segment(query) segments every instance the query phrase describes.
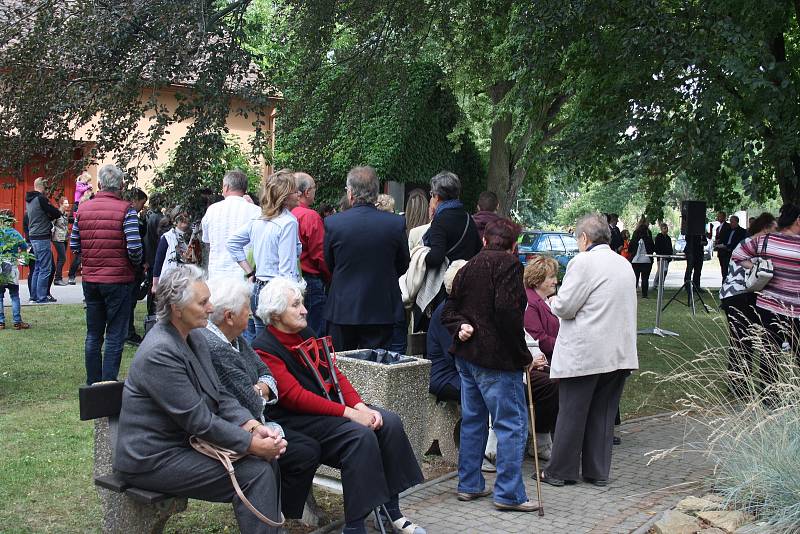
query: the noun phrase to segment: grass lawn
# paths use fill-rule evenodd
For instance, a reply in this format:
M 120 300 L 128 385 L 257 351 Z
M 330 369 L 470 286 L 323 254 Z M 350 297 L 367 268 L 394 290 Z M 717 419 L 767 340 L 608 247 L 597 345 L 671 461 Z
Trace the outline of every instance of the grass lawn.
M 92 480 L 92 423 L 78 421 L 77 387 L 84 382 L 83 348 L 85 323 L 81 305 L 50 305 L 23 308 L 23 318 L 34 326 L 28 331 L 0 330 L 0 451 L 0 532 L 99 532 L 101 512 Z M 701 349 L 727 344 L 725 320 L 720 313 L 705 314 L 701 310 L 694 319 L 685 306 L 674 302 L 663 315 L 662 327 L 680 333 L 680 338 L 638 337 L 641 370 L 668 374 L 673 357 L 690 359 Z M 622 404 L 623 419 L 674 409 L 674 401 L 682 395 L 672 386 L 660 385 L 654 375 L 637 373 L 628 382 Z M 235 532 L 237 528 L 230 505 L 190 501 L 187 512 L 174 516 L 167 524 L 167 532 Z M 655 316 L 655 295 L 649 300 L 640 299 L 639 328 L 652 327 Z M 126 345 L 120 378 L 124 376 L 135 351 Z M 137 326 L 142 324 L 143 305 L 138 307 Z

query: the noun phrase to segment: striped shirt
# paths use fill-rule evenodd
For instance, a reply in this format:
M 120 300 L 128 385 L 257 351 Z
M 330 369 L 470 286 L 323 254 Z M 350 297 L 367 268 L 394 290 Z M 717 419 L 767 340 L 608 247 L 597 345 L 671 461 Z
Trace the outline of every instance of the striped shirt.
M 773 277 L 764 289 L 757 296 L 757 306 L 777 314 L 793 317 L 800 317 L 800 236 L 782 233 L 771 233 L 744 242 L 732 253 L 732 260 L 737 263 L 759 256 L 766 257 L 772 261 L 774 273 Z M 763 243 L 768 237 L 766 251 L 762 254 Z
M 142 263 L 143 247 L 139 229 L 138 215 L 134 209 L 129 208 L 123 221 L 123 232 L 125 237 L 128 256 L 133 265 L 138 265 Z M 72 232 L 70 236 L 70 248 L 77 254 L 81 254 L 81 248 L 79 224 L 79 217 L 75 217 Z
M 723 281 L 720 289 L 719 298 L 723 299 L 738 295 L 749 291 L 746 285 L 746 276 L 748 271 L 745 267 L 738 265 L 732 258 L 729 263 L 729 269 L 727 277 Z M 734 249 L 734 253 L 742 247 L 746 243 L 752 241 L 752 238 L 748 237 Z

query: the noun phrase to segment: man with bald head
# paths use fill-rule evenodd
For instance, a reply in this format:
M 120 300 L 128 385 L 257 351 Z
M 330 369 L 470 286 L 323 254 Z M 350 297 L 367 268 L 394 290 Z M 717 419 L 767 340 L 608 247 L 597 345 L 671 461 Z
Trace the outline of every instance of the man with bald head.
M 331 275 L 325 261 L 323 248 L 324 238 L 324 226 L 322 218 L 315 210 L 311 209 L 315 199 L 316 185 L 312 176 L 303 172 L 297 172 L 293 174 L 300 197 L 298 206 L 293 209 L 292 213 L 298 221 L 299 227 L 299 236 L 302 246 L 300 262 L 303 277 L 307 285 L 304 302 L 308 313 L 307 318 L 308 326 L 314 331 L 317 336 L 323 336 L 325 332 L 324 310 L 326 301 L 326 288 L 330 283 Z
M 35 256 L 35 263 L 29 285 L 30 297 L 33 302 L 45 304 L 52 301 L 48 299 L 49 289 L 49 278 L 53 268 L 52 244 L 51 239 L 52 221 L 61 216 L 61 212 L 51 204 L 45 194 L 46 182 L 43 177 L 37 177 L 34 182 L 34 191 L 26 193 L 27 234 Z

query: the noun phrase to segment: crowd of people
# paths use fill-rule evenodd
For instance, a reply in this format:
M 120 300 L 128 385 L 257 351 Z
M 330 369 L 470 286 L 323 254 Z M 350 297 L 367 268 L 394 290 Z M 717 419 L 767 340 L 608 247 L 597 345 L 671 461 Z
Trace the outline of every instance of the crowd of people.
M 401 512 L 398 494 L 424 480 L 399 416 L 383 407 L 367 405 L 329 354 L 358 348 L 404 350 L 408 332 L 427 332 L 426 355 L 431 361 L 430 392 L 440 400 L 461 404 L 458 500 L 470 501 L 491 495 L 495 509 L 527 512 L 539 509 L 527 496 L 521 468 L 532 432 L 537 454 L 549 463 L 533 477 L 556 487 L 583 481 L 602 487 L 609 483 L 615 424 L 626 379 L 638 366 L 636 343 L 637 284 L 647 299 L 653 254 L 672 255 L 672 243 L 665 223 L 654 239 L 645 219 L 629 234 L 619 230 L 617 215 L 588 214 L 577 221 L 574 233 L 580 252 L 569 263 L 559 288 L 559 264 L 549 256 L 535 256 L 523 267 L 516 250 L 521 227 L 497 214 L 498 196 L 483 191 L 472 215 L 461 199 L 461 181 L 447 170 L 431 178 L 429 194 L 419 188 L 409 193 L 404 215 L 395 215 L 393 198 L 379 193 L 379 178 L 371 166 L 354 167 L 346 177 L 345 197 L 337 210 L 328 205 L 315 212 L 316 181 L 309 174 L 282 169 L 265 179 L 256 198 L 248 194 L 248 176 L 237 169 L 224 174 L 220 201 L 210 202 L 198 223 L 182 205 L 165 210 L 152 198 L 150 213 L 142 211 L 149 197 L 138 188 L 123 194 L 123 172 L 111 164 L 99 168 L 97 193 L 80 177 L 80 205 L 50 206 L 40 182 L 29 200 L 26 228 L 35 259 L 30 290 L 34 302 L 47 302 L 53 241 L 62 270 L 69 223 L 69 245 L 81 268 L 87 327 L 85 346 L 87 383 L 117 380 L 124 341 L 141 342 L 125 382 L 115 469 L 135 486 L 205 500 L 232 501 L 242 532 L 276 532 L 280 528 L 259 521 L 243 503 L 216 462 L 189 447 L 190 435 L 247 456 L 234 465 L 241 489 L 255 507 L 274 521 L 300 517 L 317 467 L 322 464 L 341 469 L 346 533 L 366 532 L 365 517 L 376 509 L 395 532 L 422 534 L 426 531 Z M 768 213 L 754 219 L 747 237 L 734 216 L 718 228 L 715 243 L 721 261 L 730 261 L 721 296 L 734 340 L 742 346 L 750 322 L 763 322 L 777 345 L 797 351 L 797 341 L 785 333 L 799 331 L 800 211 L 789 204 L 776 222 Z M 774 277 L 759 295 L 748 291 L 744 279 L 756 256 L 773 260 Z M 132 310 L 144 295 L 153 323 L 144 340 L 135 333 Z M 751 361 L 734 360 L 732 343 L 731 371 L 750 373 Z M 497 443 L 491 466 L 485 461 L 490 432 Z M 495 487 L 488 488 L 482 472 L 496 470 Z M 12 306 L 15 327 L 24 328 L 17 306 Z M 535 428 L 528 428 L 529 404 L 535 411 Z M 73 283 L 72 268 L 66 282 L 56 273 L 53 284 Z M 664 267 L 655 280 L 663 285 Z

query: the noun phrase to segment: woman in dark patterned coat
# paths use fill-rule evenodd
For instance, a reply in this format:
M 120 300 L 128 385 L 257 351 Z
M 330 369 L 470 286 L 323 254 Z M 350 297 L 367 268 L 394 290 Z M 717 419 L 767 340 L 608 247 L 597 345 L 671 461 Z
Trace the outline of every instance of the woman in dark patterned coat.
M 286 453 L 279 458 L 281 481 L 282 510 L 285 516 L 292 518 L 300 518 L 316 471 L 320 463 L 321 450 L 318 443 L 300 432 L 283 428 L 265 417 L 265 408 L 278 402 L 278 390 L 271 372 L 241 335 L 247 326 L 250 310 L 250 284 L 235 278 L 218 278 L 209 282 L 213 310 L 206 328 L 201 331 L 207 340 L 213 365 L 224 388 L 230 394 L 259 421 L 280 431 L 287 441 Z
M 504 218 L 487 225 L 483 236 L 484 249 L 471 259 L 456 275 L 450 297 L 442 313 L 442 322 L 453 337 L 452 352 L 461 378 L 462 421 L 460 438 L 458 499 L 466 502 L 491 494 L 480 471 L 488 433 L 487 421 L 490 414 L 498 441 L 497 454 L 497 476 L 494 488 L 494 504 L 497 509 L 529 512 L 538 510 L 537 506 L 528 500 L 522 477 L 522 464 L 527 436 L 527 411 L 523 373 L 533 361 L 524 337 L 523 316 L 526 304 L 522 267 L 515 253 L 519 226 Z

